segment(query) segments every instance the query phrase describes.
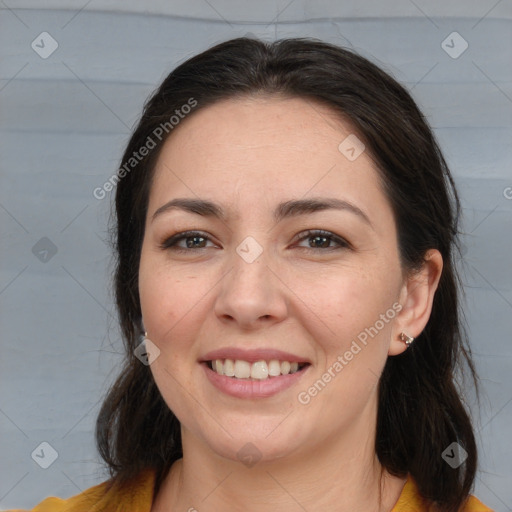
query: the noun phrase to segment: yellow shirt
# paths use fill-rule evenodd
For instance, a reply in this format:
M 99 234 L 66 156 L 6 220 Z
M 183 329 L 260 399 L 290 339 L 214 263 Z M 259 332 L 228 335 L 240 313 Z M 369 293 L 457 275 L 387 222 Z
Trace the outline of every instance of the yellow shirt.
M 107 482 L 103 483 L 90 488 L 82 493 L 65 500 L 54 497 L 47 498 L 29 512 L 150 512 L 153 500 L 155 477 L 155 472 L 151 470 L 146 470 L 139 475 L 128 488 L 121 492 L 114 487 L 107 489 Z M 416 484 L 413 479 L 409 476 L 398 500 L 391 512 L 429 512 L 428 508 L 423 504 Z M 484 505 L 476 497 L 471 496 L 461 512 L 494 512 Z M 28 512 L 17 509 L 6 512 Z

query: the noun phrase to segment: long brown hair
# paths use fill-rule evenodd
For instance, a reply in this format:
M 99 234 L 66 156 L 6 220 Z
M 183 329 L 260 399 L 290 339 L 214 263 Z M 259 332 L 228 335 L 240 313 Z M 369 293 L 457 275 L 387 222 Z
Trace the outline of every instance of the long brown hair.
M 114 245 L 116 253 L 115 294 L 126 354 L 124 367 L 105 399 L 97 420 L 96 435 L 98 450 L 110 469 L 112 481 L 122 484 L 145 468 L 155 468 L 160 483 L 174 461 L 182 456 L 179 422 L 162 398 L 149 369 L 134 356 L 134 349 L 139 344 L 142 330 L 138 285 L 138 272 L 149 193 L 156 161 L 161 147 L 174 128 L 169 122 L 172 115 L 193 100 L 196 111 L 223 99 L 255 94 L 278 94 L 322 102 L 352 124 L 375 162 L 394 212 L 402 267 L 411 272 L 422 266 L 427 249 L 436 248 L 443 255 L 444 267 L 428 324 L 412 346 L 400 356 L 388 358 L 379 385 L 376 452 L 382 465 L 395 476 L 411 474 L 424 498 L 444 511 L 457 511 L 469 496 L 475 477 L 477 454 L 473 430 L 469 415 L 461 401 L 455 381 L 457 371 L 465 367 L 477 388 L 476 376 L 459 314 L 459 285 L 454 253 L 456 249 L 460 206 L 452 177 L 428 123 L 407 91 L 390 76 L 366 59 L 348 50 L 313 39 L 287 39 L 269 43 L 247 38 L 237 38 L 218 45 L 188 60 L 171 72 L 147 102 L 122 159 L 115 201 Z M 442 459 L 442 453 L 454 441 L 467 451 L 467 460 L 454 469 Z M 149 136 L 156 146 L 135 164 L 132 155 L 148 144 Z

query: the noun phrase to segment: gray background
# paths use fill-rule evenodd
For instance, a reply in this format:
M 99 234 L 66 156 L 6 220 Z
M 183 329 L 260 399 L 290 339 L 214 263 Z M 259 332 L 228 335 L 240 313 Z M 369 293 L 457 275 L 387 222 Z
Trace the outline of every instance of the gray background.
M 512 2 L 508 0 L 439 1 L 413 0 L 339 2 L 335 0 L 312 2 L 301 0 L 238 2 L 225 0 L 131 1 L 44 1 L 0 0 L 0 145 L 1 165 L 0 210 L 0 324 L 2 329 L 0 371 L 0 508 L 31 507 L 48 495 L 68 497 L 107 478 L 94 449 L 93 425 L 103 393 L 118 369 L 121 348 L 109 286 L 111 262 L 106 229 L 111 197 L 97 201 L 91 192 L 113 174 L 145 98 L 175 65 L 217 42 L 249 33 L 269 39 L 291 36 L 313 36 L 354 49 L 380 65 L 408 87 L 434 127 L 463 197 L 466 309 L 477 366 L 482 378 L 483 396 L 481 412 L 473 408 L 482 458 L 474 494 L 498 511 L 512 510 L 511 374 L 512 280 L 510 268 L 512 204 L 511 138 L 512 128 Z M 30 45 L 45 30 L 58 42 L 58 49 L 44 60 Z M 34 461 L 50 460 L 51 450 L 37 447 L 47 441 L 59 455 L 47 470 Z M 455 35 L 442 43 L 455 30 L 468 44 L 467 50 L 454 59 L 465 43 Z M 46 38 L 44 52 L 51 47 Z

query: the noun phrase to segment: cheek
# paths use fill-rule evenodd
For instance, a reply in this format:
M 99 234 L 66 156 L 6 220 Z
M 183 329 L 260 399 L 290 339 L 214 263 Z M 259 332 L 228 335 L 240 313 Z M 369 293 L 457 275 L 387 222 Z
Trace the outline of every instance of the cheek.
M 150 370 L 164 400 L 181 421 L 191 422 L 190 404 L 183 390 L 192 389 L 194 378 L 197 378 L 184 363 L 195 359 L 194 341 L 198 336 L 201 322 L 194 321 L 205 305 L 201 300 L 205 296 L 204 282 L 197 278 L 170 267 L 159 255 L 143 249 L 139 271 L 139 294 L 144 325 L 148 333 L 148 338 L 159 347 L 160 355 L 150 366 Z
M 389 331 L 394 310 L 386 316 L 384 325 L 379 321 L 381 313 L 385 315 L 397 298 L 399 286 L 392 264 L 385 266 L 347 266 L 343 268 L 331 268 L 315 274 L 304 272 L 294 278 L 294 291 L 304 305 L 304 312 L 310 311 L 309 315 L 317 325 L 317 333 L 323 340 L 322 344 L 328 351 L 342 349 L 361 333 L 378 323 L 379 330 L 384 335 Z
M 374 395 L 379 378 L 386 361 L 393 320 L 396 316 L 396 311 L 393 307 L 398 297 L 399 281 L 391 263 L 387 268 L 354 267 L 338 272 L 329 272 L 329 279 L 317 281 L 315 287 L 308 279 L 302 278 L 300 293 L 309 300 L 308 306 L 315 314 L 308 328 L 314 336 L 321 355 L 320 368 L 304 383 L 299 400 L 302 405 L 307 401 L 312 415 L 318 414 L 324 425 L 333 424 L 335 430 L 341 424 L 348 423 L 365 408 Z
M 139 272 L 139 291 L 142 315 L 146 329 L 157 340 L 163 341 L 167 333 L 180 323 L 191 309 L 200 302 L 204 294 L 203 283 L 199 286 L 198 278 L 184 275 L 175 269 L 170 268 L 158 258 L 146 256 L 143 251 Z

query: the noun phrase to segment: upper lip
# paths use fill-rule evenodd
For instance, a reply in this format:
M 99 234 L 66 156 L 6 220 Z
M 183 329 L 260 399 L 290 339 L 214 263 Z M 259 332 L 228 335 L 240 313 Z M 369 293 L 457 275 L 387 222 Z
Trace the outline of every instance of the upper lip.
M 303 363 L 310 363 L 309 359 L 290 353 L 275 349 L 267 349 L 263 348 L 259 349 L 244 349 L 232 347 L 225 347 L 209 352 L 203 356 L 200 360 L 202 362 L 210 361 L 219 359 L 220 360 L 230 359 L 233 360 L 243 360 L 249 362 L 276 360 Z

